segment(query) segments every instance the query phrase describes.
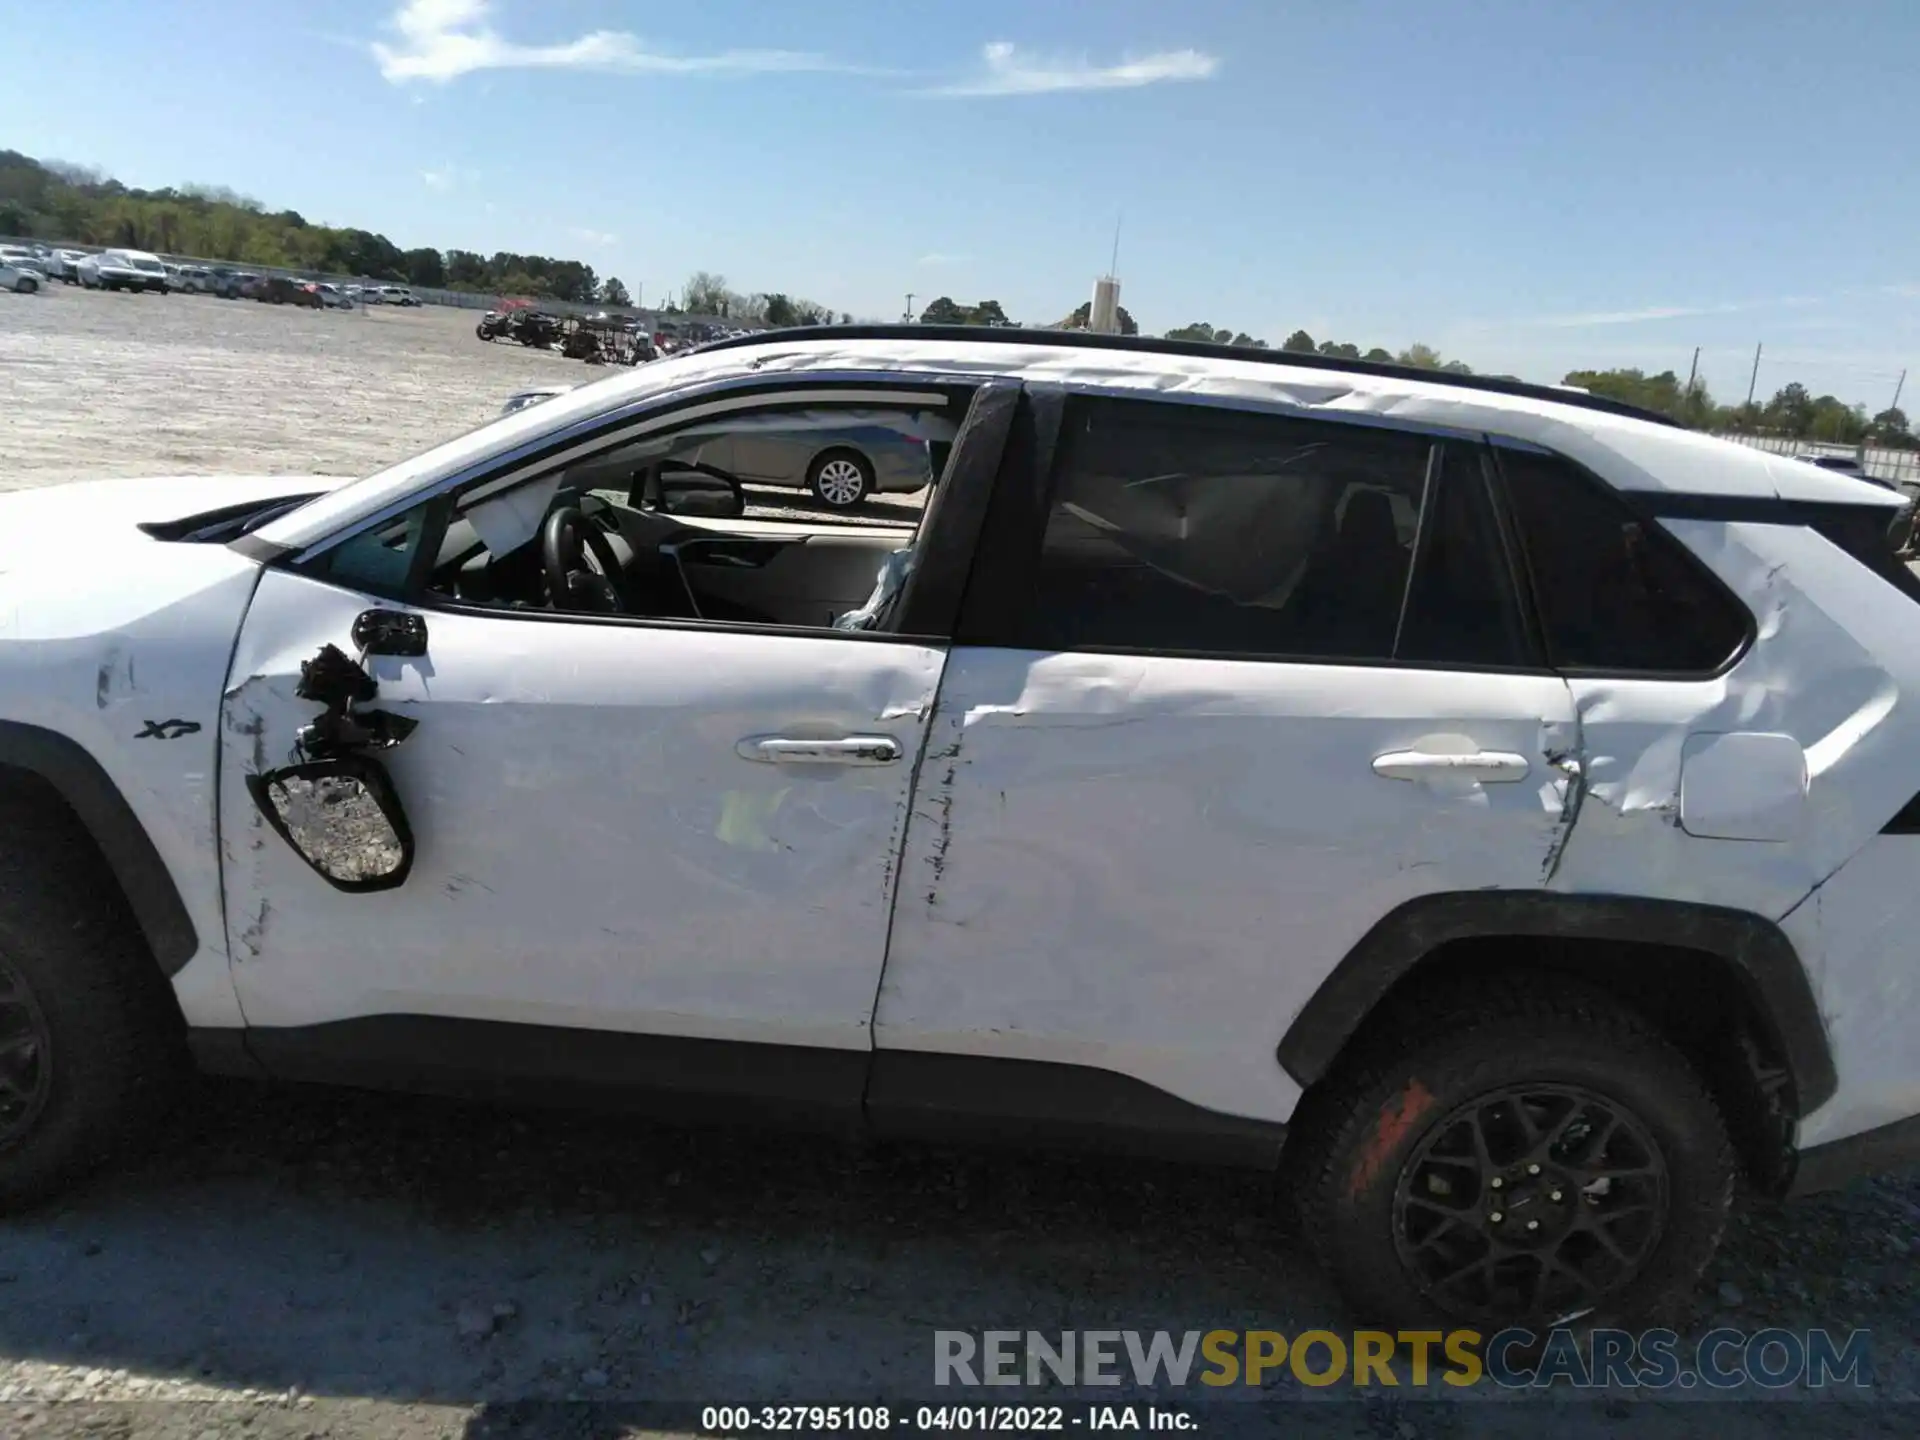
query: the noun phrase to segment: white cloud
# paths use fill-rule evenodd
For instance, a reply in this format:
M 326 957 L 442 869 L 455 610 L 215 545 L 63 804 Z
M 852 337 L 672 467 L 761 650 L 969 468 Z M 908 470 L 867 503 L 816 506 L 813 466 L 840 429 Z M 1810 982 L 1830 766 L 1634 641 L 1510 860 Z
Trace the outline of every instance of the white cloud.
M 583 227 L 575 227 L 569 232 L 573 238 L 587 245 L 604 248 L 614 245 L 618 238 L 615 234 Z
M 968 255 L 959 253 L 933 252 L 920 256 L 916 263 L 920 266 L 931 268 L 953 266 L 966 263 L 972 258 Z
M 1101 67 L 1084 58 L 1044 57 L 1022 51 L 1011 42 L 995 41 L 982 48 L 983 69 L 978 75 L 932 89 L 929 93 L 947 96 L 999 96 L 1132 88 L 1167 82 L 1189 82 L 1211 78 L 1220 67 L 1217 57 L 1190 48 L 1157 52 Z
M 424 170 L 420 172 L 423 183 L 430 189 L 442 191 L 450 190 L 459 182 L 462 173 L 457 166 L 449 165 L 436 169 Z
M 395 44 L 375 40 L 370 47 L 384 77 L 395 84 L 416 80 L 444 83 L 470 73 L 503 69 L 581 69 L 664 75 L 732 75 L 841 69 L 817 54 L 777 50 L 732 50 L 706 55 L 676 55 L 652 49 L 630 31 L 599 30 L 560 43 L 526 44 L 508 40 L 489 23 L 489 0 L 406 0 L 388 22 L 399 38 Z
M 1671 320 L 1812 307 L 1827 303 L 1822 297 L 1787 296 L 1747 301 L 1644 306 L 1637 308 L 1537 316 L 1503 320 L 1472 320 L 1455 327 L 1468 334 L 1519 328 L 1579 330 L 1653 323 Z

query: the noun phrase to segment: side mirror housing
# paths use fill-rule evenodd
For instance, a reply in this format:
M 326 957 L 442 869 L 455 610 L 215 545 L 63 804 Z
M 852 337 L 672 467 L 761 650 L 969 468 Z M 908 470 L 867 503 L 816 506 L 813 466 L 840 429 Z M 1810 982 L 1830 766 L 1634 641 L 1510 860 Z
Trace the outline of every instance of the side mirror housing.
M 385 767 L 363 755 L 345 753 L 246 777 L 249 790 L 266 821 L 313 870 L 338 890 L 359 893 L 398 888 L 407 878 L 414 856 L 414 841 L 403 809 Z
M 747 506 L 744 491 L 737 480 L 711 467 L 670 461 L 653 465 L 643 479 L 641 508 L 666 514 L 716 518 L 738 518 L 744 515 Z

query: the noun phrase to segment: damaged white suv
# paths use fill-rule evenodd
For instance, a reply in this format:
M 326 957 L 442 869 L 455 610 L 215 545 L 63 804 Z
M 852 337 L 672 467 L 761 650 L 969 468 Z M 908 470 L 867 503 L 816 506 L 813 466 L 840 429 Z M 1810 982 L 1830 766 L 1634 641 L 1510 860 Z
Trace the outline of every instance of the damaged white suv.
M 1920 919 L 1920 587 L 1886 545 L 1899 498 L 1868 483 L 1696 435 L 1587 395 L 1315 357 L 1052 333 L 914 328 L 799 331 L 729 342 L 558 396 L 363 480 L 165 479 L 74 485 L 0 497 L 0 1201 L 39 1197 L 109 1149 L 180 1057 L 216 1070 L 509 1097 L 571 1091 L 664 1109 L 855 1119 L 873 1132 L 1089 1141 L 1284 1169 L 1312 1240 L 1366 1320 L 1498 1322 L 1649 1314 L 1688 1289 L 1718 1241 L 1737 1171 L 1764 1192 L 1809 1189 L 1916 1152 L 1920 1003 L 1911 948 Z M 737 474 L 671 458 L 706 434 L 750 440 L 776 428 L 884 425 L 924 442 L 938 480 L 924 504 L 869 523 L 755 518 Z

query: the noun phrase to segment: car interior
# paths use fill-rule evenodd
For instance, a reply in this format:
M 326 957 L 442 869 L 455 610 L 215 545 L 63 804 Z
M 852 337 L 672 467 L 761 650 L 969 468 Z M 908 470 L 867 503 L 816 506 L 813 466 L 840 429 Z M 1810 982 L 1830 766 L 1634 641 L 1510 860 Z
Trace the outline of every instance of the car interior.
M 932 489 L 856 523 L 810 511 L 811 499 L 790 490 L 758 489 L 699 455 L 713 452 L 715 435 L 772 412 L 783 428 L 811 424 L 830 444 L 836 429 L 887 423 L 927 440 L 932 474 L 942 473 L 969 396 L 956 395 L 943 407 L 917 406 L 896 411 L 818 407 L 743 414 L 629 442 L 506 487 L 485 482 L 447 501 L 425 506 L 329 551 L 315 568 L 332 580 L 398 596 L 420 593 L 457 606 L 818 628 L 884 629 L 880 590 L 899 581 Z

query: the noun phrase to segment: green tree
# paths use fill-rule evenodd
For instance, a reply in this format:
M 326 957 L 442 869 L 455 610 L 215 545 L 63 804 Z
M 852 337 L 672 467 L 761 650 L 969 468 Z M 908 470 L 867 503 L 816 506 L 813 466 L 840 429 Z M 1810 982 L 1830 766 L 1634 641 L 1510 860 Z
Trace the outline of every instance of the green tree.
M 1314 353 L 1317 347 L 1310 334 L 1303 329 L 1297 330 L 1287 337 L 1281 347 L 1282 351 L 1297 353 Z
M 409 284 L 426 288 L 444 288 L 446 281 L 446 269 L 442 253 L 432 248 L 420 248 L 406 251 L 402 258 L 406 276 Z
M 1337 343 L 1323 340 L 1318 347 L 1318 352 L 1322 355 L 1334 358 L 1357 360 L 1361 359 L 1361 352 L 1356 345 L 1349 343 Z
M 693 314 L 722 314 L 729 294 L 724 276 L 704 271 L 696 271 L 684 284 L 680 302 L 684 311 Z
M 775 328 L 791 327 L 801 323 L 798 310 L 786 295 L 777 293 L 766 296 L 764 311 L 764 321 L 767 326 Z
M 1911 446 L 1913 439 L 1908 418 L 1902 409 L 1891 407 L 1873 416 L 1870 426 L 1871 436 L 1880 443 L 1900 447 Z
M 1814 401 L 1803 384 L 1793 381 L 1780 389 L 1765 406 L 1761 418 L 1763 425 L 1780 433 L 1797 438 L 1806 438 L 1814 420 Z
M 1439 353 L 1431 347 L 1417 341 L 1396 356 L 1396 363 L 1416 368 L 1429 369 L 1440 369 L 1442 361 Z
M 1394 357 L 1390 352 L 1381 347 L 1372 347 L 1361 358 L 1372 363 L 1393 363 Z
M 609 276 L 601 285 L 599 299 L 602 304 L 618 307 L 629 307 L 632 303 L 632 298 L 624 284 L 616 277 Z
M 923 310 L 919 318 L 919 323 L 933 325 L 962 325 L 967 323 L 966 311 L 948 296 L 941 296 L 929 303 Z

